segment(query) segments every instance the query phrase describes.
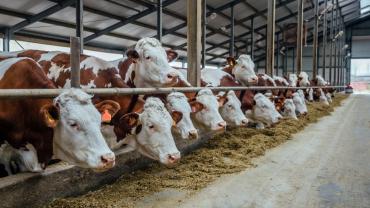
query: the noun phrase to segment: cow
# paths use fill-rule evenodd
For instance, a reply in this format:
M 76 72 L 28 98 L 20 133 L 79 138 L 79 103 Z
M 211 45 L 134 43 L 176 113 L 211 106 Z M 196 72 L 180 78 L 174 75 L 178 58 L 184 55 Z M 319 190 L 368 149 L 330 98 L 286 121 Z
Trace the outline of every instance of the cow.
M 241 93 L 235 93 L 236 92 L 232 91 L 227 92 L 218 92 L 218 99 L 224 99 L 225 101 L 224 105 L 221 106 L 219 110 L 223 119 L 225 119 L 227 123 L 231 126 L 243 126 L 247 125 L 248 121 L 241 109 L 241 103 L 238 97 Z M 228 87 L 233 86 L 240 86 L 232 76 L 224 71 L 217 69 L 209 69 L 205 68 L 201 72 L 202 83 L 210 87 L 215 87 L 224 86 Z
M 115 163 L 115 155 L 108 147 L 100 131 L 101 118 L 100 114 L 91 101 L 91 96 L 78 89 L 71 89 L 65 91 L 54 99 L 40 99 L 4 100 L 0 100 L 0 140 L 5 140 L 16 149 L 25 148 L 27 144 L 31 144 L 36 149 L 38 161 L 44 168 L 53 157 L 84 168 L 90 168 L 100 171 L 105 171 L 113 167 Z M 47 78 L 40 65 L 32 59 L 23 57 L 21 58 L 9 58 L 0 62 L 0 89 L 56 89 L 55 85 Z
M 249 55 L 241 54 L 237 60 L 231 57 L 227 58 L 228 67 L 227 65 L 223 70 L 228 73 L 235 77 L 235 78 L 241 85 L 246 86 L 254 85 L 258 82 L 258 78 L 254 70 L 255 65 L 254 64 L 254 63 Z
M 298 116 L 301 115 L 306 115 L 308 111 L 307 108 L 303 91 L 301 90 L 297 90 L 297 92 L 293 93 L 293 97 L 292 98 L 296 109 L 296 113 Z
M 246 117 L 251 121 L 253 121 L 257 123 L 257 129 L 262 129 L 266 127 L 264 126 L 270 127 L 279 122 L 279 121 L 282 117 L 276 110 L 274 105 L 267 97 L 260 93 L 258 93 L 253 96 L 253 100 L 252 101 L 253 103 L 251 108 L 247 109 L 246 113 Z
M 171 87 L 177 84 L 179 80 L 180 73 L 175 69 L 169 65 L 169 61 L 174 59 L 174 54 L 168 55 L 165 50 L 157 39 L 153 38 L 142 38 L 136 43 L 135 49 L 131 49 L 126 52 L 126 56 L 121 62 L 115 61 L 113 63 L 118 63 L 118 67 L 121 75 L 124 80 L 129 86 L 134 87 Z
M 6 142 L 0 146 L 0 164 L 3 168 L 3 173 L 0 173 L 0 177 L 11 175 L 22 172 L 40 172 L 44 169 L 39 162 L 37 158 L 37 153 L 35 149 L 32 144 L 28 143 L 23 147 L 17 149 L 13 147 Z
M 146 99 L 142 113 L 129 113 L 120 118 L 119 123 L 121 128 L 115 128 L 116 134 L 119 140 L 123 140 L 126 145 L 120 152 L 128 152 L 136 150 L 142 154 L 152 159 L 160 161 L 163 164 L 170 166 L 176 163 L 180 159 L 181 155 L 175 144 L 170 128 L 181 120 L 182 114 L 178 112 L 178 117 L 175 121 L 166 109 L 164 103 L 158 98 L 154 97 L 150 97 Z M 130 132 L 127 138 L 126 132 Z
M 94 102 L 100 102 L 102 105 L 96 105 L 98 109 L 102 109 L 102 125 L 101 130 L 110 148 L 114 150 L 117 150 L 126 143 L 125 137 L 130 135 L 125 125 L 121 122 L 121 118 L 128 114 L 141 112 L 145 114 L 144 101 L 137 96 L 132 95 L 114 96 L 94 96 Z M 119 74 L 118 69 L 110 63 L 99 58 L 85 55 L 80 55 L 80 70 L 81 88 L 128 88 Z M 34 50 L 28 50 L 18 54 L 18 56 L 24 56 L 34 58 L 40 64 L 50 80 L 53 81 L 56 86 L 61 88 L 70 87 L 70 74 L 71 70 L 70 65 L 70 54 L 61 52 L 50 52 Z M 171 143 L 173 139 L 171 135 L 171 137 L 162 138 L 159 142 L 165 142 L 160 145 L 166 147 L 165 141 Z M 152 151 L 155 152 L 156 146 L 150 146 L 146 145 L 151 143 L 143 143 L 148 151 Z M 141 136 L 137 143 L 144 141 L 143 136 Z M 157 154 L 154 158 L 160 158 Z M 109 108 L 106 106 L 108 105 L 112 106 Z
M 166 104 L 167 110 L 171 113 L 172 117 L 178 119 L 173 120 L 180 120 L 175 127 L 174 125 L 174 133 L 180 135 L 182 139 L 198 139 L 198 131 L 194 126 L 191 119 L 191 115 L 200 111 L 204 108 L 203 104 L 197 101 L 188 102 L 188 98 L 182 93 L 178 92 L 171 92 L 166 98 Z
M 255 96 L 256 92 L 250 90 L 246 90 L 242 92 L 231 93 L 232 99 L 234 103 L 234 107 L 231 109 L 236 109 L 239 105 L 242 113 L 252 109 L 253 112 L 267 112 L 253 118 L 251 120 L 258 122 L 263 122 L 270 124 L 276 123 L 281 116 L 276 110 L 270 100 L 266 99 L 260 99 L 259 96 Z M 213 86 L 240 86 L 240 83 L 237 82 L 232 75 L 231 75 L 224 70 L 212 69 L 203 69 L 202 72 L 202 81 L 208 85 Z M 234 111 L 239 115 L 232 118 L 229 117 L 226 114 L 233 115 L 230 110 L 226 111 L 226 109 L 223 113 L 224 118 L 228 117 L 231 120 L 235 120 L 241 122 L 244 126 L 248 121 L 248 116 L 240 116 L 239 110 Z M 260 102 L 256 102 L 255 98 L 258 98 Z M 239 97 L 240 103 L 236 101 Z M 273 107 L 273 109 L 270 108 Z

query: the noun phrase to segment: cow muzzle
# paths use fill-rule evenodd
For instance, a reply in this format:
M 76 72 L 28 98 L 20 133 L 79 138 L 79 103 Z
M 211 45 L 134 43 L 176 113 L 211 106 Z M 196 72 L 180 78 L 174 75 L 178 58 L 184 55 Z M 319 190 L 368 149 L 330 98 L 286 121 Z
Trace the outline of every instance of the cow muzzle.
M 98 168 L 94 169 L 94 171 L 99 172 L 103 172 L 108 170 L 114 167 L 115 163 L 115 157 L 114 153 L 107 153 L 109 154 L 105 154 L 100 157 L 100 164 Z

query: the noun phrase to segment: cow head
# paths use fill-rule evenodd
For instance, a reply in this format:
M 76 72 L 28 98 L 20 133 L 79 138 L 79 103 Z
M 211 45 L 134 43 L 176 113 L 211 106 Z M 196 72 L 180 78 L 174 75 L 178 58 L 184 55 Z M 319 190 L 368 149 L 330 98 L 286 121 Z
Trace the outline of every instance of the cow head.
M 227 123 L 232 125 L 233 126 L 243 126 L 247 125 L 248 121 L 241 109 L 241 103 L 239 99 L 237 97 L 234 91 L 229 91 L 228 93 L 219 94 L 219 96 L 222 96 L 226 98 L 226 101 L 224 105 L 220 108 L 220 112 L 222 117 Z
M 329 84 L 326 80 L 325 82 L 325 80 L 322 76 L 318 75 L 316 77 L 317 86 L 325 86 Z
M 219 108 L 223 106 L 226 102 L 226 98 L 221 96 L 217 97 L 213 94 L 211 90 L 207 88 L 206 88 L 199 91 L 195 99 L 196 103 L 200 103 L 203 105 L 203 109 L 193 114 L 194 121 L 202 127 L 208 130 L 217 131 L 225 130 L 226 126 L 226 122 L 223 120 L 219 112 Z
M 298 77 L 298 82 L 300 87 L 306 87 L 310 86 L 310 83 L 308 74 L 305 72 L 301 72 Z
M 169 60 L 165 50 L 159 41 L 153 38 L 143 38 L 136 43 L 135 49 L 127 52 L 127 56 L 133 60 L 133 63 L 128 71 L 129 74 L 126 74 L 126 77 L 131 77 L 131 73 L 135 73 L 134 80 L 133 80 L 136 87 L 168 87 L 173 86 L 178 83 L 179 72 L 170 66 L 168 60 Z
M 186 139 L 197 139 L 198 137 L 198 132 L 196 128 L 194 126 L 192 122 L 190 117 L 191 113 L 195 113 L 203 109 L 203 105 L 199 103 L 198 104 L 194 103 L 190 105 L 186 96 L 182 93 L 177 92 L 173 92 L 167 96 L 167 102 L 166 106 L 168 110 L 171 114 L 173 118 L 178 117 L 178 113 L 175 112 L 181 112 L 182 114 L 182 118 L 177 123 L 174 127 L 174 131 L 182 136 L 181 137 L 181 138 Z
M 319 96 L 319 98 L 320 102 L 327 106 L 329 106 L 329 102 L 326 95 L 325 94 L 321 88 L 320 88 L 318 89 L 317 89 Z
M 260 93 L 257 93 L 254 97 L 255 104 L 253 107 L 253 113 L 254 119 L 263 123 L 267 125 L 268 126 L 270 126 L 279 122 L 279 121 L 282 117 L 276 110 L 274 105 L 267 97 Z
M 146 156 L 152 159 L 157 160 L 166 165 L 173 165 L 181 158 L 180 153 L 175 144 L 174 139 L 171 133 L 171 128 L 175 123 L 175 122 L 160 99 L 152 97 L 149 97 L 146 101 L 142 113 L 132 113 L 122 116 L 119 121 L 120 125 L 119 129 L 115 127 L 116 134 L 119 135 L 119 131 L 129 132 L 132 135 L 124 139 L 129 148 L 134 149 Z
M 91 96 L 78 89 L 71 89 L 65 92 L 64 92 L 54 99 L 54 104 L 45 106 L 41 110 L 46 124 L 54 129 L 53 146 L 53 153 L 56 158 L 81 167 L 96 169 L 98 171 L 103 171 L 113 167 L 115 163 L 115 155 L 108 147 L 100 130 L 101 122 L 101 116 L 91 101 Z
M 296 114 L 301 115 L 306 115 L 307 113 L 307 107 L 306 105 L 304 96 L 303 95 L 303 99 L 301 93 L 303 93 L 302 89 L 297 91 L 299 92 L 293 93 L 293 102 L 295 106 L 296 112 Z
M 282 110 L 282 115 L 288 118 L 292 118 L 296 120 L 298 120 L 296 113 L 296 109 L 293 99 L 285 99 L 284 104 L 284 106 Z
M 232 73 L 235 77 L 235 79 L 243 85 L 246 86 L 248 86 L 252 84 L 256 84 L 258 80 L 258 78 L 254 70 L 255 65 L 254 64 L 250 56 L 248 55 L 240 55 L 238 59 L 237 58 L 236 63 L 233 68 Z
M 291 87 L 295 87 L 297 86 L 298 78 L 296 74 L 289 74 L 288 80 L 290 88 Z

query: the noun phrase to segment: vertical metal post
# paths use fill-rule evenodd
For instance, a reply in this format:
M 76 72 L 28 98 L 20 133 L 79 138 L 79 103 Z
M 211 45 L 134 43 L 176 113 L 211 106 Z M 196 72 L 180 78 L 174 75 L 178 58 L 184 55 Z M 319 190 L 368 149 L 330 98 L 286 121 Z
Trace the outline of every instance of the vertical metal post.
M 334 85 L 335 85 L 339 84 L 337 82 L 337 64 L 338 48 L 338 39 L 335 39 L 334 44 Z M 334 25 L 335 23 L 334 37 L 338 34 L 339 30 L 338 25 L 338 8 L 336 3 L 335 5 L 335 21 Z
M 84 43 L 84 39 L 83 35 L 84 31 L 83 20 L 83 10 L 84 12 L 83 5 L 83 0 L 76 0 L 76 37 L 78 37 L 80 42 L 80 44 L 79 49 L 81 53 L 83 53 Z
M 300 73 L 302 69 L 302 55 L 303 37 L 303 33 L 304 9 L 304 0 L 298 0 L 298 15 L 297 13 L 298 18 L 297 35 L 297 50 L 296 54 L 297 70 L 297 74 L 301 74 Z
M 347 58 L 347 80 L 346 84 L 350 84 L 351 82 L 351 56 Z M 352 34 L 353 30 L 352 27 L 350 27 L 348 36 L 346 36 L 348 39 L 349 48 L 348 53 L 352 54 Z
M 255 38 L 255 34 L 254 32 L 255 28 L 254 23 L 254 15 L 251 19 L 251 49 L 250 56 L 253 61 L 254 59 L 254 47 L 255 43 L 254 42 Z
M 188 65 L 188 80 L 193 86 L 200 87 L 200 78 L 201 72 L 200 74 L 201 50 L 201 32 L 202 12 L 202 8 L 201 1 L 195 0 L 187 0 L 187 41 L 188 45 L 187 49 Z
M 316 78 L 318 69 L 317 62 L 318 44 L 318 9 L 319 3 L 318 5 L 318 0 L 315 0 L 314 11 L 314 25 L 313 42 L 313 46 L 312 57 L 313 55 L 312 63 L 313 67 L 312 70 L 312 74 L 314 81 Z
M 202 0 L 202 68 L 204 69 L 206 66 L 206 35 L 207 19 L 207 15 L 206 17 L 207 10 L 206 6 L 207 4 L 206 0 Z
M 157 0 L 157 38 L 161 43 L 162 41 L 163 30 L 162 17 L 162 1 L 164 0 Z
M 286 76 L 287 74 L 287 69 L 288 55 L 288 50 L 286 49 L 285 55 L 283 57 L 284 61 L 283 59 L 283 76 Z
M 235 21 L 234 10 L 234 6 L 231 6 L 231 10 L 230 23 L 231 21 L 230 35 L 229 52 L 229 56 L 232 57 L 234 57 L 235 53 L 234 55 L 235 51 L 234 49 L 235 39 L 234 35 L 235 29 Z
M 329 81 L 332 85 L 333 84 L 332 81 L 333 62 L 334 46 L 334 42 L 333 42 L 335 30 L 334 19 L 334 11 L 335 9 L 334 4 L 334 0 L 332 0 L 332 5 L 333 5 L 331 13 L 331 18 L 330 35 L 330 47 L 329 64 Z
M 292 72 L 294 75 L 295 71 L 295 48 L 292 48 Z
M 9 52 L 10 50 L 10 46 L 11 34 L 11 30 L 10 32 L 9 28 L 4 28 L 3 46 L 3 51 L 5 52 Z
M 275 44 L 275 40 L 274 42 L 275 36 L 275 9 L 276 11 L 275 4 L 276 0 L 269 0 L 268 3 L 268 8 L 267 29 L 267 33 L 266 37 L 267 41 L 266 48 L 267 46 L 266 66 L 265 73 L 271 77 L 274 73 L 274 62 Z
M 322 51 L 323 49 L 322 56 L 322 76 L 325 80 L 326 76 L 326 53 L 327 35 L 327 12 L 328 12 L 327 10 L 324 14 L 323 25 L 323 36 Z M 328 5 L 327 2 L 329 0 L 325 0 L 324 3 L 325 9 L 326 9 Z
M 80 88 L 80 53 L 81 55 L 80 46 L 80 38 L 78 37 L 70 37 L 70 50 L 71 73 L 71 87 L 76 88 Z
M 279 32 L 276 36 L 277 42 L 277 46 L 276 61 L 276 76 L 279 76 L 279 60 L 280 54 L 279 47 L 280 49 L 279 40 Z

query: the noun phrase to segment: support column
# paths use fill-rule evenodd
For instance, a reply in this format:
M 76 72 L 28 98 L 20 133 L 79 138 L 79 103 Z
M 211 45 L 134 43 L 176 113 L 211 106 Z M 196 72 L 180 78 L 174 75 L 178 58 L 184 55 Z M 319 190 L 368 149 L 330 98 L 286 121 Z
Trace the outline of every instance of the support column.
M 254 44 L 255 36 L 255 32 L 254 34 L 255 29 L 254 22 L 254 15 L 251 19 L 251 47 L 250 56 L 253 61 L 254 59 L 254 48 L 255 42 Z
M 80 43 L 79 49 L 80 53 L 83 53 L 84 45 L 84 39 L 83 35 L 84 31 L 83 20 L 83 10 L 84 12 L 83 5 L 83 0 L 76 0 L 76 37 L 80 38 L 79 39 L 79 43 Z
M 338 67 L 337 63 L 339 51 L 340 50 L 338 44 L 338 38 L 335 38 L 334 47 L 334 55 L 335 53 L 334 61 L 334 82 L 336 86 L 338 84 L 337 79 L 337 71 Z M 338 33 L 340 29 L 338 26 L 338 14 L 339 14 L 338 10 L 338 6 L 336 3 L 335 18 L 335 31 L 334 35 L 335 37 Z
M 70 50 L 71 73 L 71 87 L 76 88 L 80 88 L 80 53 L 81 55 L 80 46 L 81 46 L 79 37 L 70 37 Z
M 327 35 L 327 12 L 328 12 L 327 10 L 324 14 L 323 25 L 323 36 L 322 51 L 323 49 L 322 56 L 322 60 L 323 58 L 322 65 L 322 76 L 325 80 L 326 76 L 326 53 Z M 328 0 L 325 0 L 324 3 L 325 9 L 326 9 L 328 4 L 327 3 Z
M 231 22 L 230 35 L 229 52 L 229 56 L 232 57 L 233 57 L 236 55 L 234 54 L 235 52 L 234 46 L 235 42 L 235 38 L 234 34 L 235 30 L 235 21 L 234 10 L 234 6 L 231 6 L 231 10 L 230 21 Z
M 297 70 L 297 74 L 301 74 L 300 73 L 302 69 L 302 56 L 303 38 L 303 33 L 304 9 L 304 0 L 298 0 L 298 15 L 297 13 L 298 18 L 297 35 L 297 50 L 296 54 Z
M 313 49 L 312 54 L 313 58 L 312 61 L 313 69 L 312 67 L 313 78 L 315 81 L 317 74 L 318 69 L 317 62 L 318 62 L 317 60 L 318 54 L 317 56 L 318 50 L 318 9 L 319 3 L 318 5 L 318 0 L 315 0 L 314 13 L 314 25 L 313 42 Z
M 267 32 L 267 36 L 266 34 L 267 41 L 266 48 L 267 46 L 266 66 L 265 73 L 271 77 L 274 73 L 274 62 L 275 44 L 275 40 L 274 42 L 275 36 L 275 9 L 276 11 L 275 4 L 275 0 L 270 0 L 268 1 L 268 5 Z
M 206 13 L 207 15 L 207 10 L 206 6 L 207 4 L 206 0 L 202 0 L 202 11 L 203 9 L 202 16 L 202 68 L 204 69 L 206 66 L 206 36 L 207 18 Z
M 5 52 L 9 52 L 10 50 L 10 46 L 11 34 L 11 30 L 10 32 L 9 28 L 4 28 L 3 46 L 3 51 Z
M 296 52 L 295 54 L 295 48 L 292 48 L 292 72 L 294 75 L 295 71 L 295 56 Z
M 279 59 L 280 55 L 279 44 L 279 32 L 276 36 L 277 42 L 277 46 L 276 61 L 276 72 L 275 70 L 276 76 L 279 76 Z
M 162 41 L 163 29 L 162 18 L 163 14 L 162 16 L 162 1 L 164 0 L 157 0 L 157 38 L 161 43 Z
M 188 80 L 192 86 L 200 87 L 200 80 L 201 72 L 200 74 L 201 50 L 201 26 L 202 14 L 201 1 L 195 0 L 187 0 L 187 42 L 188 46 L 187 50 L 188 64 Z

